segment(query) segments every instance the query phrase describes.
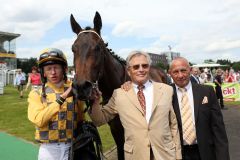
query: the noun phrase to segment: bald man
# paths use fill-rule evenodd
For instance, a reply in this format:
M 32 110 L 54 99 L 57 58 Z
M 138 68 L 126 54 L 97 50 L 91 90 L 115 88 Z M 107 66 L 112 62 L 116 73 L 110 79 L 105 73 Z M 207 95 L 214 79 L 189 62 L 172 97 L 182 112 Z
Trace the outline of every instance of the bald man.
M 229 156 L 228 141 L 223 120 L 223 118 L 217 98 L 212 86 L 199 85 L 190 81 L 190 69 L 189 62 L 184 58 L 180 57 L 173 60 L 170 66 L 170 74 L 174 82 L 173 86 L 174 90 L 173 103 L 174 110 L 177 118 L 181 141 L 182 147 L 183 156 L 183 160 L 230 160 Z M 191 124 L 193 129 L 189 132 L 185 126 Z M 190 113 L 188 118 L 184 117 L 187 111 L 191 112 Z M 189 143 L 190 136 L 193 140 Z M 186 111 L 186 105 L 189 110 Z
M 199 77 L 199 68 L 195 67 L 194 66 L 191 70 L 191 74 L 192 73 L 190 77 L 190 80 L 193 84 L 194 83 L 200 84 Z

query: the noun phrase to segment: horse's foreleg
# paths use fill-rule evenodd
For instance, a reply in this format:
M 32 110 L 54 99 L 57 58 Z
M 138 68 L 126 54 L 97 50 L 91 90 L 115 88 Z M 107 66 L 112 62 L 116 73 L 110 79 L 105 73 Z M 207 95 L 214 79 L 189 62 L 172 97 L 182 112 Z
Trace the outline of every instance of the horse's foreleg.
M 108 123 L 110 127 L 112 135 L 114 139 L 117 146 L 117 148 L 118 160 L 124 160 L 124 130 L 119 118 L 119 116 L 116 116 L 115 118 Z

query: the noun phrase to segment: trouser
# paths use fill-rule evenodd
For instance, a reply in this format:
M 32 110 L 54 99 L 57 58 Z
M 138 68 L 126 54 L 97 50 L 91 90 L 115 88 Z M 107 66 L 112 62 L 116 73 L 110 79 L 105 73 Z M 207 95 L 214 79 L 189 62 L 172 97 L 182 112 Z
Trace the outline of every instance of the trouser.
M 219 101 L 221 108 L 224 108 L 224 105 L 223 98 L 220 98 Z
M 39 90 L 41 87 L 41 85 L 32 85 L 32 88 L 30 89 L 35 90 Z
M 219 101 L 221 108 L 224 108 L 223 96 L 221 87 L 216 87 L 215 90 L 216 90 L 216 94 L 217 98 Z
M 23 85 L 19 84 L 21 85 L 17 85 L 17 88 L 19 92 L 23 91 Z
M 155 160 L 155 158 L 151 147 L 150 152 L 150 160 Z
M 199 151 L 198 146 L 197 144 L 193 145 L 184 145 L 183 150 L 183 160 L 201 160 Z
M 60 143 L 45 143 L 41 144 L 39 149 L 38 160 L 68 160 L 69 158 L 69 152 L 71 144 L 72 143 L 66 143 L 62 142 Z

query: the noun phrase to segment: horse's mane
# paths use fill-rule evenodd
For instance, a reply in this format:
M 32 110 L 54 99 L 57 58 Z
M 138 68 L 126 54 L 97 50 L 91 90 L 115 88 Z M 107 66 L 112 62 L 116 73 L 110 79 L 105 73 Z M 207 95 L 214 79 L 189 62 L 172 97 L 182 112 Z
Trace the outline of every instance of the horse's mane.
M 111 50 L 113 49 L 110 49 L 106 46 L 108 46 L 108 43 L 105 43 L 105 45 L 108 51 L 116 60 L 122 64 L 126 65 L 126 61 L 118 55 L 113 51 Z
M 108 48 L 108 43 L 103 42 L 105 43 L 105 46 L 107 50 L 116 60 L 122 64 L 126 65 L 126 61 L 118 55 L 113 51 L 111 50 L 113 49 Z M 94 28 L 89 27 L 91 26 L 87 26 L 83 29 L 86 30 L 91 30 Z

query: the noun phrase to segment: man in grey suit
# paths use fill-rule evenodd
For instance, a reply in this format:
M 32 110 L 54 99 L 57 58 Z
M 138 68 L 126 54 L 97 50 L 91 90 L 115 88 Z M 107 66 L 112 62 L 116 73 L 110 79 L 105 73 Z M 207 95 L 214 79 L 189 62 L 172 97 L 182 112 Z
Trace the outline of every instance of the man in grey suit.
M 174 82 L 173 86 L 174 90 L 173 103 L 174 110 L 178 121 L 178 125 L 180 133 L 183 155 L 183 160 L 230 160 L 229 156 L 228 141 L 223 120 L 223 117 L 213 87 L 205 85 L 199 85 L 195 83 L 190 83 L 190 67 L 188 61 L 184 58 L 179 57 L 173 60 L 170 66 L 170 73 L 172 78 Z M 179 89 L 184 88 L 188 97 L 191 115 L 187 120 L 192 120 L 193 125 L 193 129 L 190 133 L 194 133 L 194 140 L 189 144 L 187 140 L 186 136 L 184 136 L 185 132 L 184 126 L 185 120 L 183 116 L 183 107 L 186 102 L 182 101 L 183 94 Z
M 200 84 L 199 77 L 199 68 L 195 67 L 192 67 L 191 72 L 192 73 L 190 77 L 190 81 L 193 83 L 195 83 Z
M 101 94 L 98 90 L 94 96 L 95 98 L 92 108 L 92 110 L 89 114 L 94 123 L 98 126 L 108 122 L 118 114 L 124 129 L 125 135 L 124 154 L 126 160 L 174 160 L 182 158 L 181 153 L 180 140 L 176 117 L 172 105 L 173 88 L 162 83 L 158 83 L 154 82 L 149 79 L 149 70 L 151 62 L 149 55 L 144 52 L 135 51 L 130 53 L 127 59 L 127 71 L 133 83 L 132 83 L 129 91 L 127 92 L 120 88 L 113 91 L 113 94 L 107 105 L 100 107 L 99 102 Z

